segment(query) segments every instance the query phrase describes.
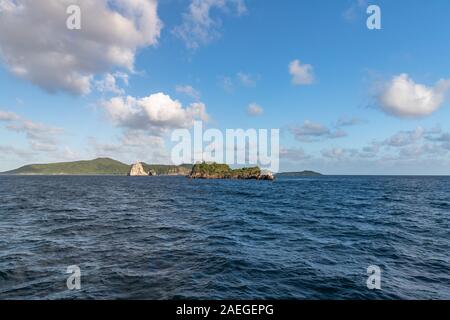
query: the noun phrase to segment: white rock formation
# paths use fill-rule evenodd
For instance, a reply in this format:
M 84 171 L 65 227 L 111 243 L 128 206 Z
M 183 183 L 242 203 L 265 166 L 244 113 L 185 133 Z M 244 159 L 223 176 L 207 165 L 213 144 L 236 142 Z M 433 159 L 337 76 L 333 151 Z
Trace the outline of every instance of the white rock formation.
M 149 176 L 149 173 L 145 171 L 141 163 L 140 162 L 136 162 L 136 164 L 132 165 L 132 166 L 128 175 L 129 176 Z

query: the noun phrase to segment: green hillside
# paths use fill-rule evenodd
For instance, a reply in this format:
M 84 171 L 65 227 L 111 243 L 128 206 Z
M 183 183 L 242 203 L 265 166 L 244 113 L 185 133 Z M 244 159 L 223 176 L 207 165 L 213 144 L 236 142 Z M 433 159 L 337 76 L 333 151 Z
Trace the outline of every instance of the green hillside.
M 169 165 L 152 165 L 144 163 L 142 163 L 143 166 L 145 171 L 150 172 L 150 171 L 154 172 L 158 175 L 189 175 L 191 172 L 193 165 L 185 164 L 179 166 Z
M 300 172 L 286 172 L 277 174 L 277 177 L 315 177 L 322 176 L 322 174 L 312 171 L 304 171 Z
M 84 161 L 68 162 L 48 164 L 37 164 L 27 165 L 12 171 L 5 172 L 1 174 L 18 175 L 127 175 L 130 168 L 130 166 L 115 160 L 107 158 L 99 158 L 94 160 Z
M 126 176 L 132 166 L 109 158 L 99 158 L 94 160 L 46 164 L 37 164 L 27 165 L 17 169 L 1 173 L 0 174 L 7 175 L 117 175 Z M 154 172 L 158 175 L 189 175 L 192 169 L 192 165 L 183 165 L 179 166 L 167 165 L 151 165 L 143 163 L 144 168 L 147 172 L 151 171 Z
M 256 167 L 250 168 L 244 168 L 232 170 L 229 165 L 225 164 L 209 163 L 202 162 L 204 163 L 199 163 L 194 166 L 190 175 L 191 178 L 198 179 L 257 179 L 261 177 L 261 172 L 260 168 Z

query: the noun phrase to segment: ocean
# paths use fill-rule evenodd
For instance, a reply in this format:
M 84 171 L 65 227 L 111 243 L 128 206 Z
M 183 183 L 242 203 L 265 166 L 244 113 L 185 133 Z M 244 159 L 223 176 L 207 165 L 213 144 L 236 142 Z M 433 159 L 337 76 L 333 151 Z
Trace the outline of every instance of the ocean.
M 193 180 L 181 177 L 7 176 L 0 176 L 0 299 L 309 299 L 450 299 L 450 177 L 413 177 L 329 176 L 309 178 L 280 178 L 275 181 Z M 368 266 L 379 266 L 381 290 L 370 290 L 367 286 Z M 74 265 L 80 268 L 80 290 L 68 290 L 66 283 L 69 276 L 67 268 Z

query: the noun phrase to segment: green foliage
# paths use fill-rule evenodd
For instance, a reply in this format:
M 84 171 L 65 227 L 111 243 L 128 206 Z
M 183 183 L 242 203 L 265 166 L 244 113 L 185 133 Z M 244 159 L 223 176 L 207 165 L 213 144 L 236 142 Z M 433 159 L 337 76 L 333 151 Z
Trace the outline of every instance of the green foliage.
M 188 164 L 184 164 L 179 166 L 169 165 L 151 165 L 144 163 L 142 163 L 143 167 L 146 172 L 153 172 L 157 174 L 158 175 L 189 175 L 191 171 L 193 166 Z
M 279 177 L 311 177 L 322 176 L 322 174 L 312 171 L 303 171 L 301 172 L 290 172 L 280 173 L 276 175 Z
M 208 163 L 203 162 L 198 164 L 194 165 L 190 176 L 193 178 L 218 179 L 254 179 L 260 177 L 261 171 L 258 167 L 250 168 L 245 168 L 233 170 L 226 164 Z
M 23 175 L 96 175 L 127 175 L 127 174 L 131 166 L 109 158 L 98 158 L 98 159 L 87 161 L 82 161 L 47 164 L 38 164 L 28 165 L 15 170 L 9 171 L 2 174 Z
M 38 164 L 28 165 L 15 170 L 2 173 L 2 174 L 19 175 L 115 175 L 126 176 L 130 170 L 131 166 L 109 158 L 98 158 L 98 159 L 87 161 L 82 161 L 47 164 Z M 193 165 L 170 166 L 162 165 L 153 165 L 143 164 L 144 169 L 148 172 L 150 171 L 154 172 L 158 175 L 189 175 Z

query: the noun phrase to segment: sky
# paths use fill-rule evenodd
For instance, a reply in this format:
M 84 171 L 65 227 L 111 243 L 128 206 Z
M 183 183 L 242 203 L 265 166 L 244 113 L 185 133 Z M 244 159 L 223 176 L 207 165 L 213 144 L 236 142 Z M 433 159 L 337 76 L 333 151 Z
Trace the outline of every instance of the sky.
M 51 0 L 45 1 L 19 0 L 0 0 L 0 171 L 13 169 L 26 164 L 68 161 L 109 157 L 128 163 L 138 160 L 150 163 L 170 163 L 171 132 L 178 128 L 192 128 L 194 120 L 202 120 L 207 127 L 221 129 L 247 128 L 280 129 L 280 151 L 281 171 L 314 170 L 327 174 L 401 174 L 450 175 L 450 108 L 448 94 L 450 87 L 450 2 L 446 0 L 383 1 L 347 0 L 159 0 Z M 81 8 L 81 29 L 69 30 L 66 25 L 68 17 L 67 8 L 74 3 Z M 366 22 L 370 15 L 366 11 L 369 5 L 378 5 L 381 13 L 381 29 L 369 29 Z

